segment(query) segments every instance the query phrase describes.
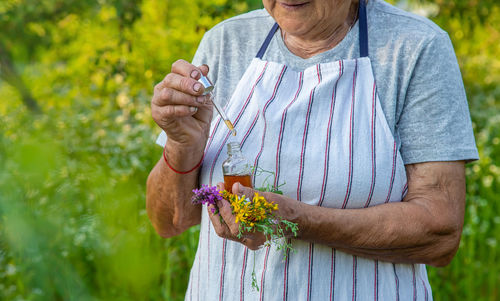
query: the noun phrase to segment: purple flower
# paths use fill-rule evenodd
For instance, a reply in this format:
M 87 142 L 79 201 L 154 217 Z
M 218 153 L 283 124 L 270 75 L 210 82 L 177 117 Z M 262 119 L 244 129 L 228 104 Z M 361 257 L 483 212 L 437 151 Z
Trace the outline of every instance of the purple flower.
M 202 204 L 209 205 L 211 204 L 216 206 L 216 201 L 221 201 L 223 198 L 220 192 L 218 191 L 216 186 L 201 185 L 203 186 L 199 189 L 194 189 L 193 191 L 194 195 L 191 200 L 193 204 Z M 212 208 L 213 214 L 216 208 Z

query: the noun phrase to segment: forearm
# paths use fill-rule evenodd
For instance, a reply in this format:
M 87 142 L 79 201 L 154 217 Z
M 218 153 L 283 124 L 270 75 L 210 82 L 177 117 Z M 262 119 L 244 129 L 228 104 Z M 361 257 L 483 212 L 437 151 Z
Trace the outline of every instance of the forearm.
M 443 249 L 443 246 L 451 245 L 445 241 L 454 235 L 455 229 L 447 229 L 439 225 L 429 226 L 432 222 L 432 216 L 419 206 L 405 202 L 398 202 L 360 209 L 332 209 L 306 205 L 302 204 L 301 209 L 304 213 L 298 221 L 300 231 L 299 239 L 328 245 L 352 254 L 387 261 L 404 263 L 423 262 L 430 264 L 440 265 L 435 262 L 429 262 L 430 258 L 441 258 L 444 254 L 455 253 L 451 250 Z M 323 229 L 332 229 L 327 232 Z M 442 231 L 428 229 L 440 229 Z
M 171 237 L 181 233 L 191 226 L 195 225 L 200 223 L 201 215 L 201 206 L 192 204 L 190 200 L 192 195 L 192 191 L 198 184 L 198 169 L 188 174 L 180 174 L 175 172 L 167 166 L 165 160 L 161 158 L 151 172 L 148 178 L 147 183 L 146 206 L 149 217 L 158 234 L 164 237 Z M 167 144 L 167 158 L 172 166 L 181 171 L 188 170 L 197 164 L 201 158 L 203 151 L 198 149 L 190 149 L 177 147 Z
M 386 261 L 402 263 L 424 263 L 437 266 L 443 266 L 450 262 L 458 247 L 462 228 L 465 203 L 465 182 L 461 172 L 464 164 L 446 164 L 433 167 L 433 163 L 418 167 L 408 167 L 409 181 L 409 191 L 402 202 L 389 203 L 362 209 L 335 209 L 312 206 L 301 203 L 295 207 L 294 213 L 295 219 L 299 225 L 299 239 L 328 245 L 352 254 Z M 429 181 L 427 175 L 431 168 L 439 168 L 454 176 L 440 177 L 438 171 L 433 171 L 438 174 L 433 181 Z

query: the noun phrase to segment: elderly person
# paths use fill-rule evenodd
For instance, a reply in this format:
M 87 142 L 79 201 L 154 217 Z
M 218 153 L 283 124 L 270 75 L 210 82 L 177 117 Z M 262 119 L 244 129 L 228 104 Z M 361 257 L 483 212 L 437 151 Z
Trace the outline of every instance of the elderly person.
M 198 249 L 190 276 L 186 300 L 428 300 L 433 298 L 424 265 L 443 266 L 450 262 L 458 248 L 463 222 L 465 199 L 464 162 L 478 159 L 462 80 L 450 40 L 445 32 L 428 20 L 400 10 L 380 0 L 276 0 L 263 0 L 265 10 L 258 10 L 224 21 L 206 33 L 191 64 L 181 60 L 174 63 L 171 72 L 156 86 L 152 102 L 152 116 L 163 131 L 158 143 L 164 146 L 164 155 L 151 172 L 147 185 L 147 209 L 154 228 L 163 238 L 178 235 L 190 227 L 201 223 Z M 236 137 L 245 155 L 254 165 L 276 173 L 275 185 L 282 185 L 283 194 L 264 193 L 265 197 L 279 205 L 278 215 L 299 225 L 298 237 L 288 236 L 295 250 L 286 257 L 273 247 L 260 247 L 264 241 L 263 236 L 248 234 L 239 239 L 229 204 L 224 201 L 218 203 L 222 220 L 206 208 L 191 203 L 192 190 L 202 184 L 214 185 L 222 181 L 221 163 L 226 158 L 222 150 L 231 137 L 229 131 L 214 112 L 197 79 L 209 72 L 216 89 L 214 101 L 224 105 L 238 132 Z M 255 250 L 255 269 L 260 290 L 251 289 L 251 273 L 254 262 L 249 249 Z M 252 195 L 252 189 L 236 183 L 230 189 L 237 194 Z M 263 179 L 254 176 L 255 187 L 261 185 Z

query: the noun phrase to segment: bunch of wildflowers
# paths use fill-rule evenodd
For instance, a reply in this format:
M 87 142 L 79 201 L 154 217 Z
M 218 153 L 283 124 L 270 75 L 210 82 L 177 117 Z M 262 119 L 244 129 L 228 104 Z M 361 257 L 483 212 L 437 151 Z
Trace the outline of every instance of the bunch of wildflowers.
M 273 202 L 269 202 L 256 191 L 252 199 L 248 198 L 244 195 L 240 197 L 224 190 L 221 195 L 231 204 L 232 212 L 235 217 L 235 223 L 239 223 L 239 229 L 238 238 L 241 238 L 244 232 L 262 232 L 266 237 L 266 241 L 265 246 L 269 246 L 274 243 L 278 250 L 283 250 L 292 249 L 290 244 L 285 239 L 285 231 L 290 231 L 295 237 L 297 234 L 298 226 L 294 223 L 283 219 L 275 214 L 278 209 L 278 205 Z
M 288 250 L 293 250 L 290 243 L 285 238 L 285 232 L 291 232 L 296 237 L 298 229 L 297 224 L 283 219 L 277 215 L 278 205 L 273 202 L 269 202 L 256 191 L 252 199 L 249 198 L 244 195 L 240 197 L 225 190 L 221 192 L 215 187 L 210 187 L 203 185 L 201 189 L 192 190 L 195 194 L 191 201 L 196 204 L 215 204 L 216 200 L 226 199 L 231 205 L 232 212 L 235 217 L 235 223 L 239 224 L 239 229 L 238 238 L 241 238 L 245 232 L 260 232 L 264 234 L 266 238 L 265 246 L 276 245 L 278 250 L 284 250 L 284 256 L 285 258 Z M 252 274 L 252 287 L 259 290 L 255 273 L 255 265 Z M 217 212 L 216 209 L 212 209 L 213 214 Z

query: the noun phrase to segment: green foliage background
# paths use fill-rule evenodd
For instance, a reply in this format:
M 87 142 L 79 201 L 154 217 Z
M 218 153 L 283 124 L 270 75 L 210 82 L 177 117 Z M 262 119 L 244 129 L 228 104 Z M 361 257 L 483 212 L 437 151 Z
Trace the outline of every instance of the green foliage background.
M 0 300 L 182 300 L 197 242 L 197 229 L 193 228 L 179 237 L 165 240 L 156 235 L 149 223 L 145 209 L 145 182 L 149 171 L 162 154 L 153 142 L 159 131 L 150 117 L 149 103 L 154 85 L 168 73 L 172 62 L 179 58 L 190 60 L 204 32 L 223 19 L 262 6 L 258 0 L 95 0 L 0 0 Z M 467 166 L 468 186 L 466 221 L 459 252 L 451 265 L 445 268 L 428 268 L 436 300 L 496 300 L 500 298 L 500 204 L 500 47 L 500 9 L 495 0 L 411 0 L 398 3 L 412 10 L 424 9 L 452 38 L 465 82 L 481 160 Z

